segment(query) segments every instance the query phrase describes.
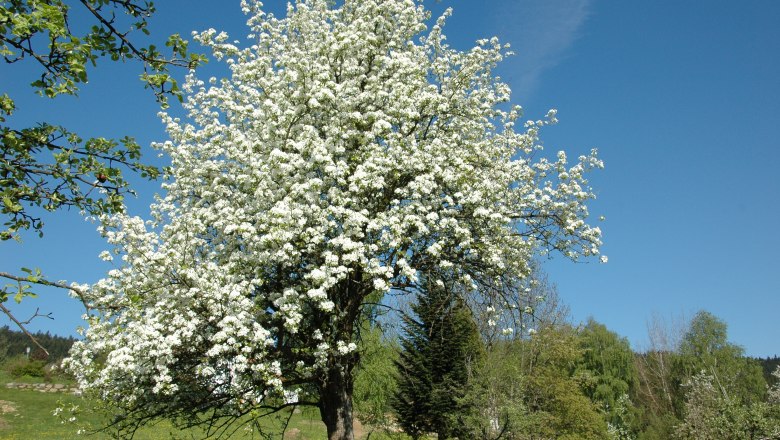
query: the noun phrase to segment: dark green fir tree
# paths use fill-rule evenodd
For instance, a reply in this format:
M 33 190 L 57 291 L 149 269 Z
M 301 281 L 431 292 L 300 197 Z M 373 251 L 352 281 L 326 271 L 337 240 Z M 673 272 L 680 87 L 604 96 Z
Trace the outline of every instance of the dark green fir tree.
M 398 369 L 398 387 L 393 404 L 400 424 L 408 434 L 416 439 L 428 432 L 436 432 L 439 439 L 469 438 L 467 422 L 474 409 L 466 397 L 471 385 L 471 377 L 484 357 L 484 348 L 470 309 L 451 286 L 429 278 L 424 283 L 412 308 L 413 315 L 403 315 L 404 333 L 401 339 L 401 352 L 396 365 Z

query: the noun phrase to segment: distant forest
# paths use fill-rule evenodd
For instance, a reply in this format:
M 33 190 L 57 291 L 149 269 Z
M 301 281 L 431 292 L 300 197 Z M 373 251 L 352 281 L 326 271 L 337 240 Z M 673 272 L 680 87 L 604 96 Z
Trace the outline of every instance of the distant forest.
M 774 385 L 778 380 L 771 374 L 780 364 L 780 358 L 776 355 L 773 357 L 761 358 L 757 358 L 757 360 L 761 365 L 763 369 L 765 379 L 770 386 Z
M 20 331 L 14 330 L 7 325 L 0 328 L 0 360 L 21 355 L 26 355 L 27 347 L 30 347 L 30 357 L 37 359 L 44 359 L 45 355 L 32 342 L 29 337 Z M 66 357 L 71 346 L 77 339 L 73 337 L 64 337 L 50 334 L 50 332 L 43 333 L 39 332 L 33 334 L 40 344 L 44 346 L 50 354 L 47 360 L 51 362 L 58 361 Z M 778 380 L 771 374 L 780 364 L 780 356 L 776 355 L 772 357 L 762 358 L 754 358 L 762 367 L 765 379 L 770 386 L 774 384 Z
M 76 340 L 74 337 L 66 337 L 39 332 L 32 334 L 35 338 L 49 353 L 48 357 L 31 341 L 29 337 L 22 332 L 11 329 L 7 325 L 0 328 L 0 360 L 27 354 L 28 346 L 30 349 L 30 358 L 44 360 L 51 362 L 55 362 L 60 360 L 67 356 L 69 350 Z

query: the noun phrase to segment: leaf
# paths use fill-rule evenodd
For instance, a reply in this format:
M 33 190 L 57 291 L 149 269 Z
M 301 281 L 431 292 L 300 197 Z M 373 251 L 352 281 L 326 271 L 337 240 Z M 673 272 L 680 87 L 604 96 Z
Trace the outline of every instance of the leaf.
M 8 197 L 3 197 L 3 202 L 8 211 L 15 213 L 19 212 L 23 209 L 21 205 L 13 201 Z
M 14 296 L 14 300 L 17 304 L 21 303 L 22 299 L 26 296 L 25 290 L 30 288 L 30 286 L 28 285 L 22 285 Z

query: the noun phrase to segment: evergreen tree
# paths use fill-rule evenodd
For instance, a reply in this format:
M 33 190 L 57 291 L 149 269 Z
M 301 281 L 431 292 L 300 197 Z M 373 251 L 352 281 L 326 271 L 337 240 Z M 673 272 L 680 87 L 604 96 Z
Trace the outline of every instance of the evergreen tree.
M 399 374 L 398 387 L 393 405 L 396 411 L 401 425 L 407 433 L 416 438 L 427 432 L 436 432 L 440 439 L 459 437 L 464 439 L 467 431 L 466 420 L 473 409 L 466 398 L 470 385 L 471 370 L 478 366 L 483 355 L 482 343 L 470 310 L 459 296 L 452 289 L 430 280 L 418 295 L 417 302 L 412 307 L 415 317 L 403 315 L 405 337 L 402 337 L 400 358 L 396 363 Z
M 37 348 L 32 344 L 29 336 L 22 332 L 11 329 L 7 326 L 0 327 L 0 361 L 5 354 L 8 357 L 21 356 L 27 354 L 27 348 L 31 347 L 30 357 L 42 359 L 50 363 L 57 363 L 65 357 L 76 339 L 72 337 L 64 337 L 56 335 L 52 335 L 48 332 L 44 333 L 38 332 L 31 335 L 47 350 L 48 356 L 39 348 Z
M 778 383 L 778 377 L 775 376 L 774 373 L 780 366 L 780 357 L 774 356 L 775 357 L 760 358 L 754 359 L 762 368 L 765 380 L 770 387 Z

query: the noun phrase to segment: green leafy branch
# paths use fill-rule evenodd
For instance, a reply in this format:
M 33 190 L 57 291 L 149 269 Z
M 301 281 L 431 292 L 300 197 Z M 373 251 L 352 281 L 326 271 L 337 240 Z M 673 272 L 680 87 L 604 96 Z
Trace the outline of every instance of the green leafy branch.
M 133 138 L 126 137 L 118 141 L 102 138 L 94 138 L 84 141 L 75 134 L 62 127 L 42 123 L 36 127 L 18 130 L 0 126 L 0 199 L 2 203 L 0 210 L 5 219 L 0 235 L 0 240 L 18 239 L 18 231 L 32 229 L 43 235 L 44 222 L 29 209 L 35 206 L 49 212 L 64 208 L 73 207 L 90 215 L 110 214 L 123 211 L 123 195 L 132 192 L 122 174 L 121 167 L 134 172 L 145 178 L 156 179 L 161 171 L 156 167 L 141 163 L 140 147 Z
M 31 290 L 33 285 L 40 285 L 54 287 L 68 290 L 83 298 L 85 293 L 80 287 L 68 284 L 63 281 L 54 282 L 46 279 L 39 269 L 22 268 L 21 271 L 25 273 L 25 277 L 11 274 L 4 272 L 0 272 L 0 278 L 4 278 L 13 282 L 4 285 L 0 290 L 0 310 L 24 332 L 33 342 L 40 349 L 48 356 L 48 352 L 26 328 L 25 326 L 30 323 L 33 319 L 40 317 L 45 317 L 53 320 L 51 313 L 43 314 L 39 313 L 39 309 L 37 309 L 33 316 L 25 321 L 20 321 L 4 304 L 12 295 L 15 302 L 20 303 L 24 297 L 37 297 L 37 294 Z
M 176 34 L 170 36 L 165 44 L 168 55 L 152 44 L 143 47 L 138 38 L 149 35 L 148 20 L 155 12 L 154 2 L 135 0 L 80 0 L 68 4 L 63 0 L 13 0 L 0 3 L 0 55 L 7 65 L 31 61 L 40 68 L 30 85 L 42 96 L 53 98 L 62 95 L 77 95 L 80 86 L 88 82 L 88 67 L 95 67 L 102 58 L 124 62 L 132 59 L 142 64 L 143 72 L 140 77 L 146 88 L 152 89 L 160 105 L 165 108 L 171 95 L 181 102 L 182 96 L 177 82 L 171 75 L 170 68 L 192 69 L 206 61 L 206 56 L 188 51 L 188 42 Z M 140 174 L 143 178 L 154 179 L 160 175 L 159 168 L 141 163 L 141 148 L 131 136 L 117 140 L 102 138 L 83 139 L 66 128 L 43 122 L 28 128 L 12 127 L 6 121 L 16 108 L 14 100 L 6 94 L 0 94 L 0 214 L 5 218 L 0 233 L 0 241 L 20 238 L 20 231 L 33 229 L 42 237 L 44 224 L 39 213 L 72 207 L 90 216 L 122 212 L 124 195 L 132 192 L 122 174 L 122 170 Z M 32 295 L 31 285 L 46 285 L 78 291 L 68 286 L 46 280 L 37 269 L 34 273 L 22 270 L 26 275 L 0 273 L 0 277 L 13 280 L 16 300 Z M 73 27 L 72 6 L 86 12 L 92 23 L 78 29 Z M 4 304 L 9 299 L 9 285 L 0 292 L 0 309 L 23 329 L 23 323 L 14 318 Z
M 154 44 L 145 47 L 139 46 L 134 40 L 136 30 L 148 36 L 148 20 L 155 11 L 154 3 L 123 0 L 83 0 L 79 2 L 95 21 L 86 35 L 78 36 L 72 31 L 69 18 L 70 7 L 61 0 L 49 0 L 35 1 L 26 0 L 7 2 L 0 8 L 0 54 L 7 63 L 14 63 L 30 57 L 43 68 L 40 78 L 30 84 L 42 95 L 52 97 L 62 94 L 77 94 L 79 84 L 88 82 L 87 65 L 96 66 L 99 58 L 108 57 L 113 61 L 140 60 L 145 72 L 140 76 L 147 88 L 152 88 L 162 107 L 168 107 L 167 97 L 172 96 L 182 99 L 178 83 L 169 73 L 169 67 L 192 69 L 206 61 L 205 55 L 188 52 L 188 42 L 176 34 L 170 36 L 165 44 L 171 54 L 165 57 Z M 130 24 L 121 21 L 118 12 L 129 18 Z M 127 26 L 127 30 L 121 30 L 119 26 Z

